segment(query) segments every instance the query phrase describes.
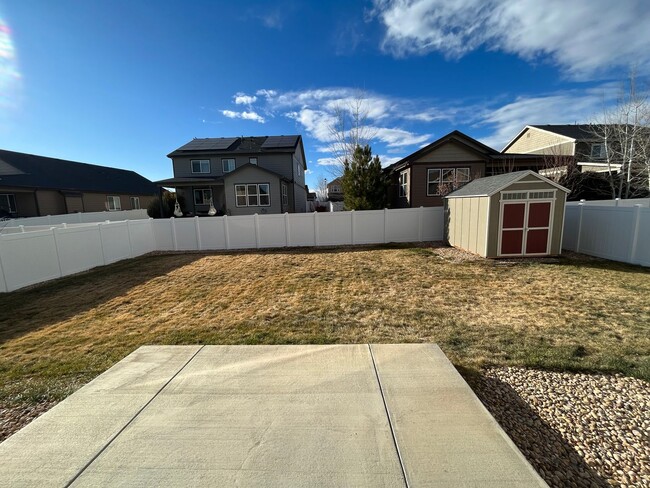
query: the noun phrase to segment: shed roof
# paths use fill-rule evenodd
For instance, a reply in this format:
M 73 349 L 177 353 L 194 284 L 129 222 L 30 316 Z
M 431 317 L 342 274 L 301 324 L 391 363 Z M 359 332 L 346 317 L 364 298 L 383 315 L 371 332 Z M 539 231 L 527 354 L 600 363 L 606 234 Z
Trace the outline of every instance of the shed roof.
M 37 188 L 71 191 L 117 193 L 139 195 L 155 195 L 159 189 L 151 181 L 132 171 L 35 155 L 4 150 L 0 150 L 0 186 L 6 187 Z
M 515 183 L 528 175 L 533 175 L 542 181 L 552 185 L 561 190 L 569 193 L 568 189 L 530 170 L 525 170 L 476 179 L 470 182 L 464 186 L 446 196 L 446 198 L 466 197 L 475 196 L 490 196 L 502 190 L 511 184 Z

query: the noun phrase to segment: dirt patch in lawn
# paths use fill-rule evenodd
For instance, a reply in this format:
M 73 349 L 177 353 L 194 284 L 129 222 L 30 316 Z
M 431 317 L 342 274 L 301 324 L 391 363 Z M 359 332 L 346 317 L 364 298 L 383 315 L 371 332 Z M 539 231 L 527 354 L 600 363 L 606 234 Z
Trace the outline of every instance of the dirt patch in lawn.
M 123 262 L 26 290 L 0 295 L 0 405 L 28 405 L 62 398 L 143 344 L 236 344 L 410 342 L 436 342 L 456 364 L 471 367 L 514 365 L 556 370 L 615 372 L 650 379 L 650 272 L 646 269 L 574 255 L 554 260 L 510 261 L 507 266 L 437 245 L 396 245 L 371 248 L 308 249 L 234 253 L 152 255 Z

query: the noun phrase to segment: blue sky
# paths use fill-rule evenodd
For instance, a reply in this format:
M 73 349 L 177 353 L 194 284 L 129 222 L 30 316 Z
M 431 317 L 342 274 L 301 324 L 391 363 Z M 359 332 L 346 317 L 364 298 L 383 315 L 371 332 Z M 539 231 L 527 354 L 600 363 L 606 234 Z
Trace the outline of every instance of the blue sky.
M 194 137 L 216 137 L 246 135 L 303 134 L 309 170 L 308 183 L 313 187 L 320 176 L 331 178 L 330 131 L 333 109 L 362 94 L 374 135 L 373 150 L 387 165 L 456 128 L 499 149 L 526 124 L 586 122 L 613 99 L 632 65 L 643 79 L 650 71 L 650 5 L 644 0 L 577 0 L 393 0 L 300 2 L 288 0 L 265 2 L 114 0 L 109 2 L 80 0 L 0 0 L 0 148 L 131 169 L 153 180 L 171 177 L 171 162 L 165 155 Z

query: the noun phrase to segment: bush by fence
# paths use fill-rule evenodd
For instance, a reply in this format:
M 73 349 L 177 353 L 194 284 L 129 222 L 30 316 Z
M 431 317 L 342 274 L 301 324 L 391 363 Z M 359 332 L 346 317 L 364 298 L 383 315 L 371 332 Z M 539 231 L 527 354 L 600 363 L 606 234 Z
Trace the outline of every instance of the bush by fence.
M 400 209 L 352 212 L 210 217 L 197 217 L 185 219 L 153 219 L 70 225 L 34 230 L 25 227 L 19 231 L 0 235 L 0 292 L 11 291 L 30 285 L 155 251 L 184 250 L 212 250 L 368 244 L 395 242 L 412 242 L 441 240 L 443 236 L 443 209 L 439 208 Z

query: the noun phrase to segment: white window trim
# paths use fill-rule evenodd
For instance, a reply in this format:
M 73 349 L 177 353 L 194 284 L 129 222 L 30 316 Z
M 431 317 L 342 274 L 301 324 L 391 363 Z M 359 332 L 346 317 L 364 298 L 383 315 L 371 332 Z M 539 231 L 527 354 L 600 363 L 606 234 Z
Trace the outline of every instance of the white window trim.
M 211 171 L 211 161 L 208 159 L 193 159 L 191 160 L 190 161 L 192 174 L 209 174 Z M 198 161 L 200 171 L 194 171 L 194 163 Z M 207 163 L 207 167 L 208 171 L 202 171 L 203 167 L 203 163 Z
M 111 211 L 121 211 L 121 201 L 120 196 L 116 196 L 110 195 L 108 197 L 107 195 L 107 200 L 108 210 Z M 111 201 L 112 201 L 115 208 L 111 208 Z M 117 202 L 117 206 L 115 206 L 115 202 Z
M 400 172 L 399 179 L 399 187 L 398 196 L 401 198 L 408 198 L 409 180 L 409 170 L 404 171 Z
M 135 210 L 140 209 L 141 209 L 140 202 L 140 200 L 138 196 L 131 196 L 130 198 L 131 208 Z M 137 205 L 133 205 L 136 203 L 137 203 Z
M 270 183 L 241 183 L 234 185 L 235 200 L 235 204 L 237 208 L 250 207 L 271 207 L 271 192 L 270 194 L 271 187 Z M 256 186 L 257 193 L 256 195 L 258 199 L 258 205 L 249 205 L 249 197 L 254 195 L 249 195 L 248 190 L 248 186 Z M 264 185 L 268 187 L 268 204 L 263 205 L 260 203 L 260 199 L 261 195 L 259 187 Z M 240 205 L 237 200 L 238 195 L 237 193 L 237 187 L 245 187 L 245 195 L 239 195 L 240 196 L 244 196 L 246 200 L 246 205 Z
M 212 197 L 212 189 L 210 188 L 195 188 L 193 191 L 193 202 L 195 206 L 198 205 L 209 205 L 209 201 Z M 197 201 L 196 196 L 197 192 L 202 192 L 202 197 L 203 203 L 197 203 Z M 209 192 L 209 197 L 206 202 L 205 196 L 205 192 Z
M 16 207 L 15 194 L 11 194 L 7 193 L 8 194 L 0 194 L 0 198 L 5 197 L 6 199 L 7 205 L 9 209 L 9 213 L 15 213 L 17 212 Z M 13 208 L 11 204 L 13 200 Z
M 440 196 L 439 188 L 438 188 L 441 183 L 442 173 L 443 168 L 427 168 L 427 196 Z M 431 181 L 430 174 L 434 171 L 438 171 L 438 177 L 437 181 Z M 435 190 L 436 189 L 435 193 L 431 193 L 429 190 L 430 184 L 436 184 Z
M 281 185 L 282 199 L 282 205 L 286 207 L 289 204 L 288 199 L 288 187 L 286 183 L 282 183 Z
M 223 158 L 221 159 L 222 165 L 222 170 L 224 174 L 229 173 L 235 170 L 236 168 L 236 162 L 235 158 Z M 224 163 L 227 161 L 231 161 L 233 162 L 233 166 L 231 170 L 226 170 Z
M 606 145 L 603 143 L 593 143 L 590 147 L 590 159 L 601 160 L 607 159 L 606 158 Z M 600 147 L 600 151 L 598 156 L 594 156 L 594 148 L 596 147 Z

